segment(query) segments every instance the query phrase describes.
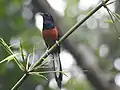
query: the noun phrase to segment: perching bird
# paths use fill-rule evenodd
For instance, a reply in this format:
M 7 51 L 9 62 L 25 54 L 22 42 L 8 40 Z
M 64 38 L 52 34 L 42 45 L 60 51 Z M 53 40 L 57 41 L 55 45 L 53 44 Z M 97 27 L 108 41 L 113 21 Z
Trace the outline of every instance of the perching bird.
M 60 47 L 58 43 L 57 42 L 59 39 L 59 34 L 54 22 L 53 18 L 50 14 L 46 13 L 38 13 L 37 12 L 36 17 L 36 19 L 39 19 L 35 21 L 37 22 L 35 23 L 38 24 L 41 22 L 37 21 L 41 18 L 42 15 L 42 18 L 41 23 L 43 23 L 43 26 L 39 26 L 39 24 L 38 27 L 40 27 L 42 30 L 42 35 L 45 43 L 47 47 L 48 50 L 52 45 L 56 44 L 56 48 L 52 51 L 54 52 L 51 52 L 51 54 L 53 58 L 53 65 L 54 71 L 58 70 L 56 71 L 62 71 L 62 67 L 60 59 L 60 54 L 59 56 L 60 52 Z M 63 77 L 62 73 L 58 72 L 55 72 L 55 77 L 55 79 L 59 88 L 61 88 L 62 81 L 62 77 Z M 37 17 L 41 17 L 40 18 L 38 18 Z M 41 16 L 38 16 L 39 15 Z

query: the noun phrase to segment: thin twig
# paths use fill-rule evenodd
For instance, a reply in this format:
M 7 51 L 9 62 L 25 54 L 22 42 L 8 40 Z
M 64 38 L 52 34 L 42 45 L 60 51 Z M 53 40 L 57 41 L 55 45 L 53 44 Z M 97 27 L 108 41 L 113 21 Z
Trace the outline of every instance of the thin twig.
M 106 9 L 113 23 L 114 29 L 115 27 L 116 32 L 118 32 L 117 28 L 115 24 L 115 21 L 113 17 L 113 14 L 112 14 L 104 1 L 105 0 L 101 0 L 105 9 Z M 117 33 L 118 35 L 119 37 L 119 33 Z

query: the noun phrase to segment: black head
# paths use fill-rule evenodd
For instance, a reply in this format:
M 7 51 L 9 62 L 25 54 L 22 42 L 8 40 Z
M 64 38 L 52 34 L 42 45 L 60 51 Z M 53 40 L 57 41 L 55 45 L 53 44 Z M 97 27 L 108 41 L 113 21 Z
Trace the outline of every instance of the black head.
M 54 22 L 53 17 L 52 18 L 51 14 L 47 13 L 43 13 L 40 15 L 42 15 L 44 20 L 48 20 L 52 22 Z
M 54 21 L 52 16 L 50 15 L 52 14 L 46 13 L 41 13 L 39 14 L 43 16 L 43 31 L 45 29 L 49 29 L 54 28 L 55 24 L 54 26 Z

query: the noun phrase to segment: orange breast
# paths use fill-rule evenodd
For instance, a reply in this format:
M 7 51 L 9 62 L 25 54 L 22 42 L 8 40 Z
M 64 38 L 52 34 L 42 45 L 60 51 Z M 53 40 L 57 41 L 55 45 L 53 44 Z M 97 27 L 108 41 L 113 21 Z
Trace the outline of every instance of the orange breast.
M 43 30 L 42 34 L 44 39 L 47 40 L 45 39 L 56 40 L 58 39 L 58 32 L 56 27 L 54 28 L 53 28 L 50 30 Z

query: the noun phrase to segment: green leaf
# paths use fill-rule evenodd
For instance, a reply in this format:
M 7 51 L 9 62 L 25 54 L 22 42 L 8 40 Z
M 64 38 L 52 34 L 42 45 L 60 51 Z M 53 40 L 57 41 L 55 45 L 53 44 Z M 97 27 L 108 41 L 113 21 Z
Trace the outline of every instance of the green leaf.
M 30 71 L 34 69 L 35 70 L 39 68 L 45 64 L 46 63 L 42 63 L 38 66 L 34 67 L 33 68 L 34 64 L 30 66 L 28 71 Z M 40 59 L 43 60 L 43 61 L 47 59 L 45 58 Z M 38 62 L 40 60 L 39 58 Z
M 120 15 L 114 12 L 113 13 L 113 14 L 117 21 L 120 23 Z
M 116 13 L 113 13 L 117 15 L 116 16 L 120 18 L 120 15 Z
M 105 20 L 105 22 L 109 23 L 113 23 L 113 20 L 109 19 L 111 20 Z
M 29 59 L 32 53 L 28 55 L 26 66 L 26 70 L 28 71 L 29 67 L 29 60 L 31 59 Z
M 9 54 L 10 55 L 14 55 L 13 51 L 11 49 L 5 42 L 1 37 L 0 40 L 0 44 Z M 14 60 L 21 70 L 25 71 L 25 68 L 22 63 L 18 60 L 16 59 L 18 58 L 14 57 L 13 56 Z
M 34 75 L 40 76 L 41 77 L 45 79 L 46 80 L 48 80 L 48 78 L 38 72 L 29 72 L 29 74 Z
M 31 69 L 34 63 L 35 55 L 35 47 L 34 45 L 32 56 L 33 57 L 32 60 L 31 66 L 29 67 L 29 71 Z
M 45 64 L 47 64 L 48 63 L 48 61 L 45 62 L 43 62 L 40 65 L 34 68 L 36 70 L 40 68 L 43 68 L 43 66 L 45 66 Z M 46 67 L 44 67 L 45 69 Z M 47 68 L 48 68 L 48 67 Z
M 25 56 L 23 52 L 23 48 L 22 41 L 20 38 L 20 50 L 23 61 L 25 61 L 24 55 Z
M 14 60 L 14 56 L 15 57 L 18 55 L 20 55 L 20 53 L 16 53 L 18 54 L 14 54 L 9 56 L 4 59 L 5 60 L 0 61 L 0 64 L 6 61 L 11 62 L 9 61 Z
M 63 74 L 67 77 L 68 77 L 67 74 L 66 74 L 62 71 L 46 71 L 42 72 L 36 72 L 40 74 L 50 73 L 54 73 L 54 72 L 58 73 L 58 72 Z

